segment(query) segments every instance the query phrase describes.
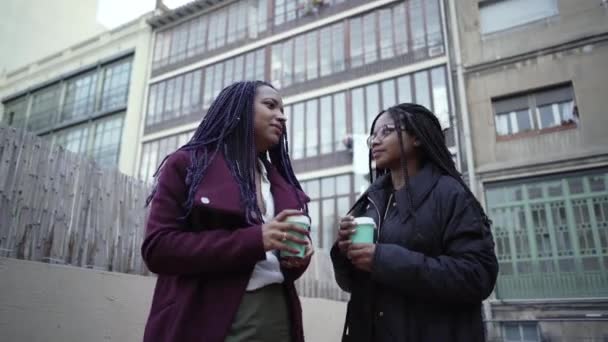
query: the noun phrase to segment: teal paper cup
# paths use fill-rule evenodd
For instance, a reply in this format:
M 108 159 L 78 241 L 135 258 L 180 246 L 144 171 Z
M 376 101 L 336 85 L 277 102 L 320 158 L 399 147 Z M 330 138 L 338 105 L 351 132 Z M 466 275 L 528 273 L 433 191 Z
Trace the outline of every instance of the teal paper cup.
M 351 237 L 351 242 L 354 244 L 370 243 L 374 243 L 374 235 L 376 227 L 375 223 L 373 219 L 369 217 L 358 217 L 354 219 L 355 227 L 355 233 Z
M 286 221 L 295 225 L 309 232 L 310 226 L 310 220 L 308 216 L 302 215 L 296 215 L 287 217 Z M 281 257 L 293 257 L 304 258 L 305 252 L 305 246 L 296 243 L 288 240 L 285 244 L 299 251 L 296 254 L 284 251 L 281 251 Z M 287 233 L 302 240 L 307 240 L 308 238 L 307 236 L 291 231 Z

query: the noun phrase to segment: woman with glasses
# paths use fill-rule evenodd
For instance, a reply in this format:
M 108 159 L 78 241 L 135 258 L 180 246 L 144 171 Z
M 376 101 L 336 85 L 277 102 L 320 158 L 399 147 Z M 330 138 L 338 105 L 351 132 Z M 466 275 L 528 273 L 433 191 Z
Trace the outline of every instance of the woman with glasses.
M 453 341 L 472 342 L 485 340 L 482 316 L 482 301 L 489 296 L 494 287 L 498 270 L 489 218 L 456 169 L 437 117 L 425 107 L 414 104 L 401 104 L 380 113 L 372 124 L 368 145 L 370 149 L 370 178 L 372 184 L 356 203 L 347 216 L 341 219 L 338 239 L 331 252 L 337 282 L 342 289 L 351 293 L 342 341 L 368 342 L 373 341 Z M 355 232 L 354 217 L 371 217 L 378 227 L 374 244 L 351 244 L 351 236 Z M 372 177 L 372 160 L 376 161 L 375 177 Z

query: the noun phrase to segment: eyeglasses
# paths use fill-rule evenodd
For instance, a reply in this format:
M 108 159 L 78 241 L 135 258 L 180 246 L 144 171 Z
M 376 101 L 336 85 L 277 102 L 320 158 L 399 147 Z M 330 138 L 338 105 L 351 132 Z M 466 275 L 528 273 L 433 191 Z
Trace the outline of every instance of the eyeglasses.
M 371 148 L 375 139 L 378 138 L 382 141 L 384 139 L 389 135 L 396 131 L 397 129 L 394 124 L 389 124 L 384 126 L 383 126 L 369 136 L 367 140 L 367 144 L 368 148 Z M 403 131 L 406 130 L 402 128 L 399 130 Z

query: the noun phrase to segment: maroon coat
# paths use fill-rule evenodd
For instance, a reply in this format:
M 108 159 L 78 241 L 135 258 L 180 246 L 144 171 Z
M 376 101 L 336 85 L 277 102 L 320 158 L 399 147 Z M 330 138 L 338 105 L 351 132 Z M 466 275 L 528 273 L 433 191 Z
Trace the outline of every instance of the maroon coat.
M 152 202 L 141 254 L 151 272 L 159 274 L 144 335 L 144 342 L 185 342 L 194 341 L 223 342 L 228 333 L 256 263 L 265 259 L 261 227 L 261 223 L 249 227 L 246 223 L 239 188 L 232 176 L 223 156 L 218 155 L 210 166 L 197 191 L 191 214 L 185 222 L 177 219 L 184 216 L 182 205 L 186 199 L 187 188 L 185 184 L 186 169 L 190 162 L 189 152 L 179 151 L 168 158 L 159 177 L 157 191 Z M 299 269 L 289 270 L 283 269 L 285 280 L 284 286 L 290 312 L 292 342 L 304 342 L 301 307 L 293 282 L 306 270 L 307 265 Z M 293 187 L 282 178 L 276 169 L 271 169 L 268 174 L 277 213 L 285 209 L 301 209 Z M 306 195 L 300 191 L 302 201 L 310 201 Z

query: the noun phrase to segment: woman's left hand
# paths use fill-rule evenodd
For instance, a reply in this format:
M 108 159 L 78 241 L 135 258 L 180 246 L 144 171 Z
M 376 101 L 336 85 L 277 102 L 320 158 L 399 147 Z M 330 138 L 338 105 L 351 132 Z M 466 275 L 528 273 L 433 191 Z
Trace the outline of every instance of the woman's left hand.
M 352 264 L 358 269 L 363 270 L 361 271 L 371 272 L 373 264 L 376 244 L 350 244 L 347 254 L 348 259 L 350 259 Z
M 286 257 L 281 259 L 281 266 L 288 269 L 291 269 L 303 267 L 310 262 L 311 257 L 314 253 L 314 248 L 309 240 L 306 246 L 304 258 L 292 257 Z

